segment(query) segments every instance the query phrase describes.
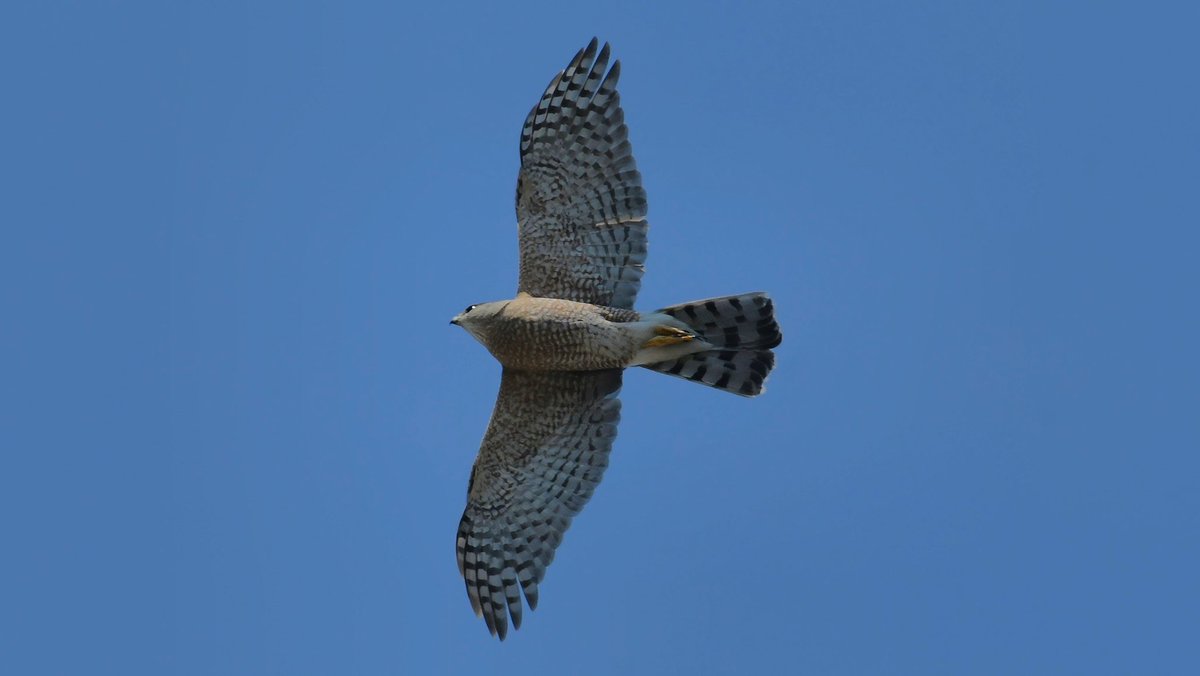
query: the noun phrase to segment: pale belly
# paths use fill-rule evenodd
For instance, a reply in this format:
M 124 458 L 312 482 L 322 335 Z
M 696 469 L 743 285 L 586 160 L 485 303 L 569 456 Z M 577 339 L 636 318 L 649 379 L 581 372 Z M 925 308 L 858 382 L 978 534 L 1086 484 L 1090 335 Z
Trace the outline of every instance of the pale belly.
M 630 364 L 640 344 L 634 323 L 613 322 L 603 317 L 596 306 L 557 299 L 526 298 L 512 303 L 489 333 L 486 347 L 506 367 L 525 370 L 554 370 L 577 371 L 621 368 Z

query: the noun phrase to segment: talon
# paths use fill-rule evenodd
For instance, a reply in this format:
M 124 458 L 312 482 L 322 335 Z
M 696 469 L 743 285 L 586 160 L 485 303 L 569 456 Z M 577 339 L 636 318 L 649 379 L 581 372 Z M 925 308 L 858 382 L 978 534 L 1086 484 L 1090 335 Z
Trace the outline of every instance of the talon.
M 683 330 L 674 327 L 663 325 L 654 328 L 656 336 L 647 341 L 643 347 L 647 348 L 668 346 L 693 341 L 695 336 Z

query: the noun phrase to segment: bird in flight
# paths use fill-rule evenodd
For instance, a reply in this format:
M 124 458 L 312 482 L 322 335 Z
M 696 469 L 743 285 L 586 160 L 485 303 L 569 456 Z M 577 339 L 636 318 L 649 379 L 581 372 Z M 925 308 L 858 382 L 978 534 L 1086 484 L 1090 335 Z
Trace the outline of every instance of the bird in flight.
M 639 366 L 748 397 L 760 394 L 782 337 L 768 295 L 758 292 L 693 301 L 643 313 L 633 309 L 647 254 L 647 200 L 634 159 L 617 90 L 621 62 L 609 66 L 610 48 L 594 39 L 555 76 L 525 120 L 520 139 L 521 163 L 515 196 L 520 256 L 518 293 L 514 299 L 472 305 L 451 320 L 481 342 L 503 366 L 498 398 L 468 482 L 467 505 L 456 534 L 457 563 L 473 610 L 501 640 L 522 622 L 522 593 L 530 609 L 536 609 L 540 585 L 566 530 L 601 480 L 617 429 L 623 368 Z

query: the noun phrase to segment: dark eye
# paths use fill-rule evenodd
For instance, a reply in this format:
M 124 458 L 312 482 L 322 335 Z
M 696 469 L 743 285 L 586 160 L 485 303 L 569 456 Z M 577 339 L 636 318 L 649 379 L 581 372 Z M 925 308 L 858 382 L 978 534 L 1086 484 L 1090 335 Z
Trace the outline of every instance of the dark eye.
M 477 307 L 477 305 L 470 305 L 464 310 L 464 314 L 468 313 Z

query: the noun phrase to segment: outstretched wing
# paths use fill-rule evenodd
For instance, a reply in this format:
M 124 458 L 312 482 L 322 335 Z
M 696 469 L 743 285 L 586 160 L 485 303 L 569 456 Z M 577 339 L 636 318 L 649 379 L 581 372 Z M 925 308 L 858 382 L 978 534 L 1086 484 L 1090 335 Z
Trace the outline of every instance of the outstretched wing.
M 520 137 L 521 167 L 518 180 L 516 207 L 519 230 L 520 264 L 519 290 L 538 297 L 560 298 L 601 305 L 631 309 L 640 285 L 646 253 L 646 196 L 634 158 L 616 88 L 620 72 L 619 60 L 606 72 L 611 49 L 606 43 L 597 55 L 597 42 L 594 38 L 551 83 L 527 118 Z
M 456 545 L 458 563 L 473 610 L 484 619 L 491 633 L 505 639 L 510 614 L 514 628 L 520 628 L 522 614 L 521 589 L 531 610 L 536 608 L 539 585 L 573 517 L 584 507 L 603 475 L 619 419 L 621 370 L 582 372 L 528 372 L 505 369 L 493 415 L 470 477 L 467 506 L 459 526 Z

